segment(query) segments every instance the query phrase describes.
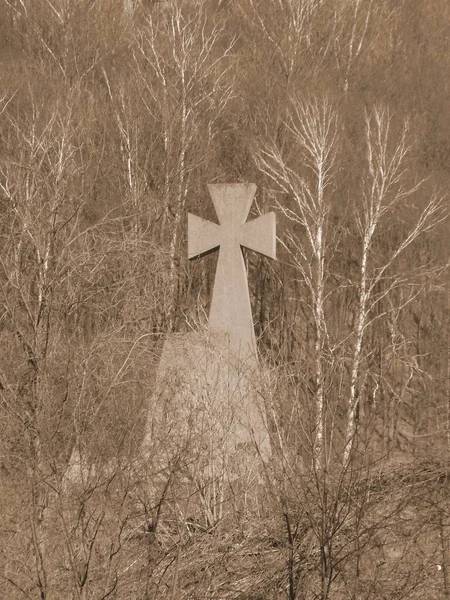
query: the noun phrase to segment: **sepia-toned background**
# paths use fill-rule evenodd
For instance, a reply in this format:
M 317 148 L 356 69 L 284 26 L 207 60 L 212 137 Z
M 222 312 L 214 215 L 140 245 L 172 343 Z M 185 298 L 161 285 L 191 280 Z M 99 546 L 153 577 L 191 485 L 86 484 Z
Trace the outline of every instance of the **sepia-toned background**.
M 202 600 L 354 600 L 450 598 L 450 404 L 448 187 L 450 178 L 450 4 L 439 0 L 0 0 L 0 597 L 9 600 Z M 187 263 L 187 211 L 217 222 L 206 183 L 253 182 L 258 188 L 250 219 L 273 210 L 277 213 L 277 262 L 244 250 L 262 373 L 256 384 L 265 407 L 272 448 L 271 460 L 225 458 L 216 470 L 208 454 L 215 421 L 226 422 L 226 414 L 185 413 L 177 379 L 157 385 L 156 372 L 165 335 L 201 331 L 207 321 L 217 256 Z

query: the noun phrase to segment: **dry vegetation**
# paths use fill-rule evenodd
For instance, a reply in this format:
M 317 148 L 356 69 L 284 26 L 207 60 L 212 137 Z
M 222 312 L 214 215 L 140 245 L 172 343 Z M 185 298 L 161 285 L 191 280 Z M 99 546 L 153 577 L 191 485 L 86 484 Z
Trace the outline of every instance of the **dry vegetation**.
M 450 410 L 448 185 L 450 149 L 448 36 L 450 17 L 449 1 L 381 0 L 0 0 L 0 430 L 0 597 L 9 600 L 221 600 L 409 600 L 450 598 Z M 259 186 L 253 214 L 275 210 L 278 215 L 278 263 L 246 251 L 255 327 L 264 368 L 257 385 L 268 414 L 273 456 L 264 464 L 249 452 L 211 461 L 209 440 L 215 431 L 177 402 L 176 383 L 155 380 L 164 335 L 201 328 L 208 310 L 216 258 L 211 256 L 188 266 L 186 255 L 186 211 L 214 219 L 205 183 L 253 181 Z

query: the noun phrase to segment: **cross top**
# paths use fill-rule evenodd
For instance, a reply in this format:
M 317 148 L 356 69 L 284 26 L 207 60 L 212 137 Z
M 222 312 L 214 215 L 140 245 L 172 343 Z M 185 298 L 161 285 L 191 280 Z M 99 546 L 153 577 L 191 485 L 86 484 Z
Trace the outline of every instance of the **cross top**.
M 240 354 L 256 354 L 256 348 L 246 272 L 241 245 L 275 259 L 276 253 L 275 214 L 269 213 L 250 221 L 246 221 L 256 189 L 255 184 L 209 184 L 208 188 L 219 220 L 220 225 L 211 222 L 189 213 L 188 218 L 188 255 L 190 260 L 220 248 L 209 318 L 209 328 L 211 332 L 228 335 L 232 347 Z

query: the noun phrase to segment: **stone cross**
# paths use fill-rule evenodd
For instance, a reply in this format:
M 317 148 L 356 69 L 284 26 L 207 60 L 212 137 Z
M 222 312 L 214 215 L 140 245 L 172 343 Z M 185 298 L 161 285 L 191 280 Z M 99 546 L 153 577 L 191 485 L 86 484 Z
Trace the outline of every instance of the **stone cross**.
M 276 253 L 275 214 L 269 213 L 247 222 L 246 221 L 256 190 L 255 184 L 209 184 L 208 188 L 217 214 L 220 225 L 206 220 L 192 214 L 188 214 L 188 255 L 191 260 L 220 248 L 209 318 L 209 331 L 214 334 L 226 334 L 229 339 L 230 347 L 235 354 L 241 358 L 248 356 L 256 356 L 256 346 L 246 272 L 241 246 L 245 247 L 275 259 Z

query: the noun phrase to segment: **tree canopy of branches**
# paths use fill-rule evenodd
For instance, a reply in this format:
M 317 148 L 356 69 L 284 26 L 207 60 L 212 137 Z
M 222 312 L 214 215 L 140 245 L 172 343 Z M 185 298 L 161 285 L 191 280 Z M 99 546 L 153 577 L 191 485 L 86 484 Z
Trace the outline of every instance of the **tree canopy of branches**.
M 0 0 L 0 514 L 0 596 L 11 600 L 178 599 L 201 598 L 314 600 L 450 598 L 450 347 L 448 206 L 450 127 L 447 117 L 450 7 L 447 1 L 380 0 Z M 255 384 L 265 408 L 272 450 L 270 460 L 236 455 L 214 464 L 207 441 L 231 416 L 178 405 L 180 381 L 157 381 L 156 371 L 165 335 L 202 330 L 210 303 L 216 257 L 187 265 L 186 224 L 188 210 L 214 220 L 205 183 L 256 182 L 254 216 L 273 209 L 278 215 L 278 262 L 272 262 L 244 249 L 262 372 Z

